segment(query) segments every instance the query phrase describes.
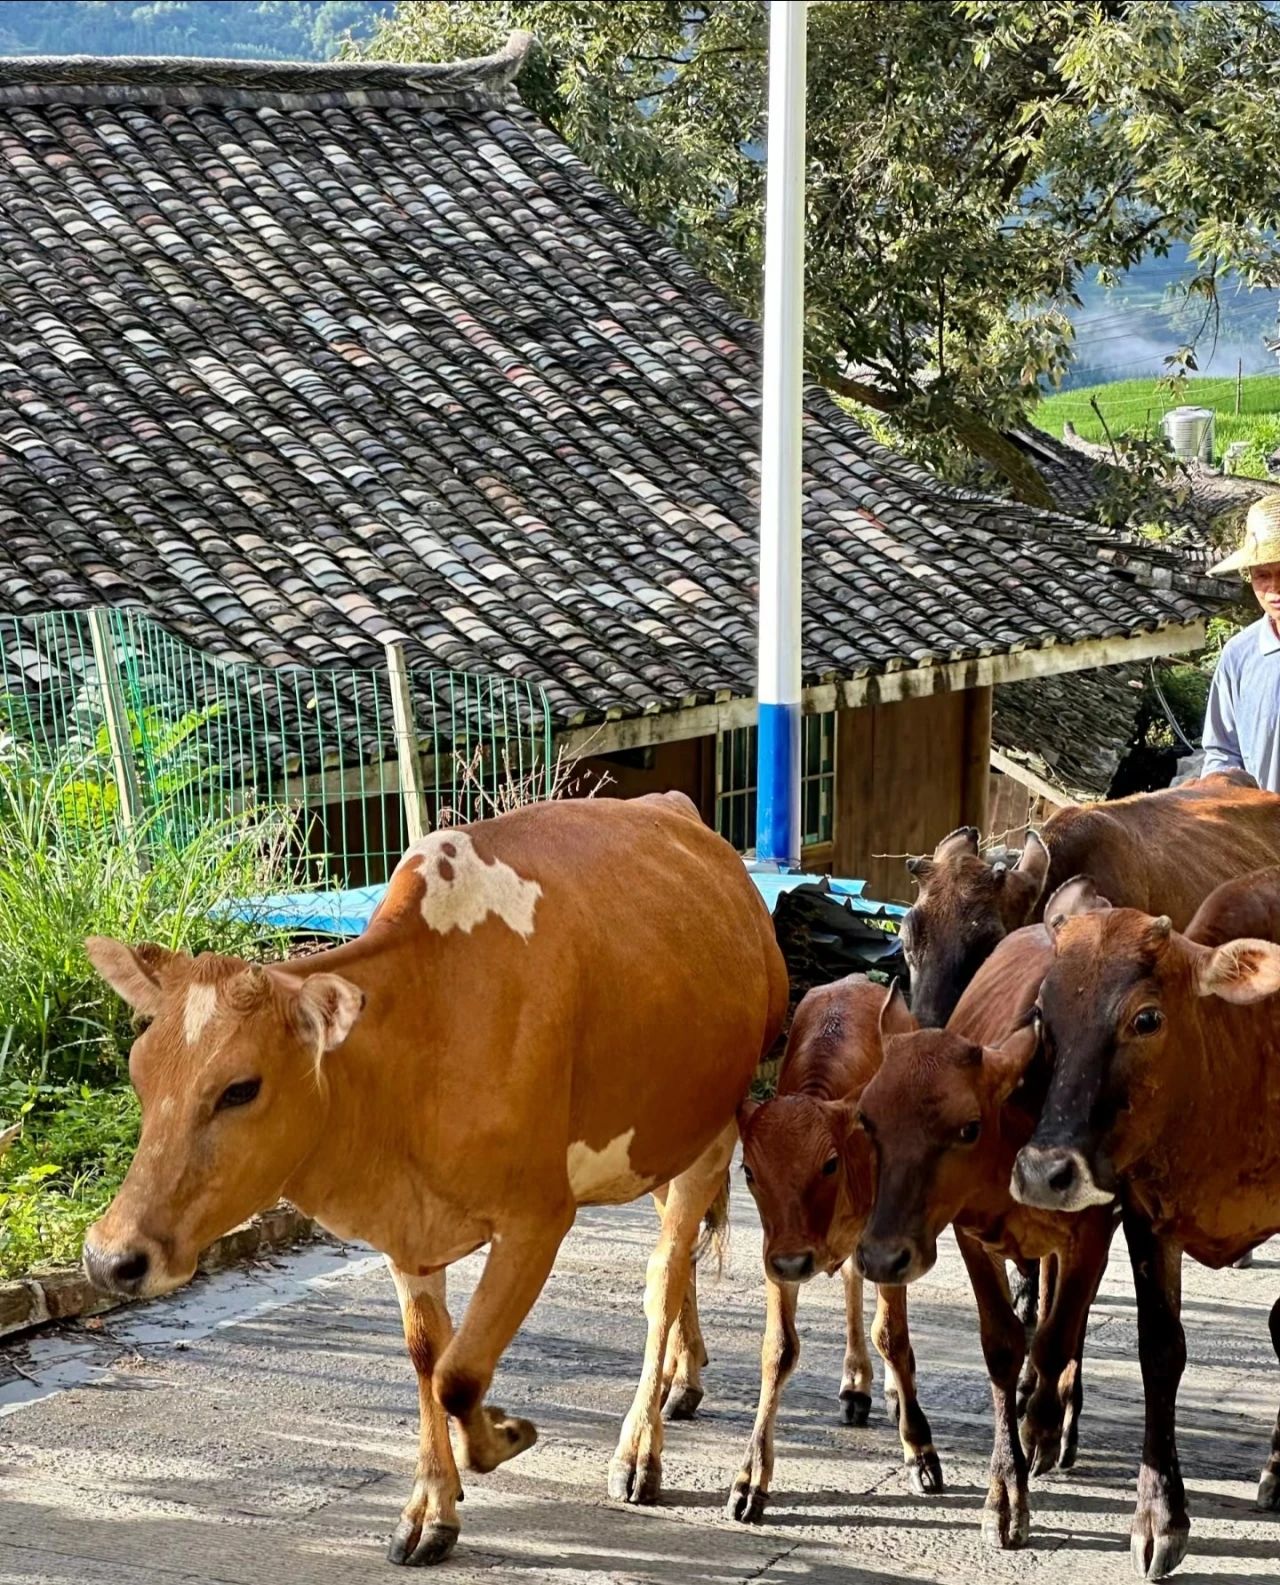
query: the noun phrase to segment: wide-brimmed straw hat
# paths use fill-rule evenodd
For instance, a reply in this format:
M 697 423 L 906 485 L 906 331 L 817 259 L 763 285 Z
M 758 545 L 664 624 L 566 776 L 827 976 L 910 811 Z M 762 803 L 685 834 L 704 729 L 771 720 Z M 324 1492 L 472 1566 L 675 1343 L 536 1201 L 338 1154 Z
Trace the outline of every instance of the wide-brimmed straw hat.
M 1209 570 L 1214 575 L 1249 569 L 1256 566 L 1280 562 L 1280 492 L 1272 492 L 1255 501 L 1248 509 L 1240 548 Z

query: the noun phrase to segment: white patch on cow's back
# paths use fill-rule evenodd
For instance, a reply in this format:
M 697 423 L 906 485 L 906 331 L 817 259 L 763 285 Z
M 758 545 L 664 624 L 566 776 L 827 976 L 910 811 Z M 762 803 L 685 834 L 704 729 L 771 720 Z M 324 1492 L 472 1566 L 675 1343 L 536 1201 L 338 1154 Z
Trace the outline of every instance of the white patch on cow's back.
M 635 1173 L 630 1160 L 630 1148 L 635 1132 L 634 1127 L 612 1140 L 600 1150 L 595 1150 L 583 1141 L 571 1143 L 567 1152 L 567 1171 L 571 1190 L 577 1203 L 624 1203 L 642 1194 L 651 1185 Z
M 492 914 L 527 941 L 534 933 L 534 914 L 542 889 L 539 883 L 522 878 L 511 866 L 498 859 L 486 862 L 476 851 L 470 835 L 460 830 L 444 830 L 427 835 L 408 849 L 401 863 L 416 865 L 425 885 L 420 911 L 428 927 L 444 934 L 456 929 L 468 933 Z
M 216 985 L 205 983 L 197 983 L 190 986 L 187 993 L 184 1014 L 184 1032 L 187 1043 L 192 1046 L 197 1043 L 216 1010 L 218 994 Z

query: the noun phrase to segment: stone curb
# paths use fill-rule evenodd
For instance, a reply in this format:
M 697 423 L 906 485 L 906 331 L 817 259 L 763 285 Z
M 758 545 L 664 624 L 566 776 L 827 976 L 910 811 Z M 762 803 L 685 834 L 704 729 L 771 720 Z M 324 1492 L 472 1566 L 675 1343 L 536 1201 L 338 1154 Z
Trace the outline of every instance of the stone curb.
M 97 1315 L 133 1301 L 107 1297 L 96 1293 L 79 1267 L 63 1267 L 0 1284 L 0 1338 L 53 1322 Z M 203 1255 L 198 1269 L 202 1272 L 216 1271 L 321 1235 L 317 1224 L 283 1201 L 271 1210 L 234 1229 L 215 1242 Z

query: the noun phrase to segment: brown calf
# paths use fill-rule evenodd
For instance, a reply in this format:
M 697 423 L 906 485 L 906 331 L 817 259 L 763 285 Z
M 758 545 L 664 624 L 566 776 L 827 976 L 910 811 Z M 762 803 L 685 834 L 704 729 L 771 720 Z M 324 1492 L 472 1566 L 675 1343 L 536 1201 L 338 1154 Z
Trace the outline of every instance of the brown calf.
M 654 1191 L 662 1228 L 647 1274 L 645 1366 L 608 1475 L 612 1497 L 652 1503 L 660 1486 L 663 1386 L 695 1400 L 701 1351 L 689 1289 L 691 1255 L 702 1219 L 723 1189 L 736 1135 L 735 1110 L 785 1017 L 788 980 L 769 917 L 737 854 L 699 821 L 689 799 L 671 796 L 545 804 L 424 838 L 406 853 L 365 936 L 326 953 L 268 968 L 97 939 L 87 949 L 98 970 L 151 1022 L 134 1046 L 129 1068 L 143 1108 L 141 1142 L 119 1195 L 85 1240 L 86 1269 L 102 1287 L 132 1294 L 164 1293 L 190 1278 L 203 1245 L 283 1195 L 338 1235 L 371 1241 L 392 1263 L 421 1402 L 421 1440 L 416 1485 L 390 1550 L 393 1562 L 423 1564 L 445 1557 L 458 1536 L 458 1480 L 446 1417 L 454 1422 L 467 1466 L 485 1472 L 532 1444 L 535 1427 L 484 1403 L 498 1359 L 538 1296 L 579 1205 L 621 1203 Z M 444 1305 L 444 1268 L 487 1244 L 485 1268 L 456 1333 Z
M 1154 1580 L 1175 1569 L 1187 1550 L 1189 1523 L 1175 1440 L 1175 1403 L 1186 1354 L 1180 1311 L 1182 1253 L 1218 1268 L 1280 1229 L 1280 1024 L 1272 996 L 1280 987 L 1280 945 L 1242 938 L 1210 948 L 1175 933 L 1169 920 L 1109 906 L 1088 880 L 1079 879 L 1058 891 L 1048 908 L 1056 952 L 1039 994 L 1044 1037 L 1053 1062 L 1048 1094 L 1033 1138 L 1019 1153 L 1013 1179 L 1014 1195 L 1030 1206 L 1089 1215 L 1092 1207 L 1120 1205 L 1134 1274 L 1147 1423 L 1131 1544 L 1136 1572 Z M 1280 1419 L 1257 1494 L 1260 1507 L 1280 1509 Z M 1272 1340 L 1280 1357 L 1280 1300 L 1269 1318 Z
M 773 1471 L 774 1426 L 782 1387 L 797 1362 L 800 1349 L 795 1317 L 799 1286 L 819 1272 L 843 1274 L 846 1306 L 846 1353 L 839 1395 L 846 1424 L 865 1425 L 870 1407 L 871 1369 L 863 1327 L 863 1284 L 851 1258 L 872 1199 L 872 1152 L 854 1121 L 857 1099 L 882 1060 L 880 1018 L 886 992 L 859 975 L 810 991 L 797 1008 L 780 1071 L 776 1096 L 765 1103 L 745 1102 L 740 1110 L 744 1172 L 763 1222 L 767 1309 L 758 1410 L 745 1461 L 728 1500 L 729 1517 L 752 1523 L 762 1519 Z M 897 1418 L 910 1484 L 918 1494 L 941 1492 L 944 1481 L 927 1422 L 917 1402 L 904 1289 L 881 1286 L 871 1336 L 886 1365 L 886 1406 Z M 889 1022 L 892 1030 L 915 1027 L 899 998 Z
M 1080 1368 L 1087 1315 L 1102 1275 L 1116 1218 L 1106 1209 L 1081 1218 L 1029 1210 L 1012 1199 L 1008 1183 L 1015 1156 L 1032 1132 L 1044 1093 L 1044 1073 L 1033 1060 L 1039 1040 L 1027 1021 L 1053 953 L 1048 931 L 1038 925 L 1008 935 L 979 970 L 945 1031 L 924 1030 L 887 1040 L 884 1065 L 862 1093 L 859 1118 L 875 1146 L 877 1192 L 857 1254 L 864 1275 L 876 1281 L 914 1282 L 934 1266 L 938 1234 L 952 1223 L 974 1290 L 995 1412 L 995 1435 L 983 1532 L 989 1543 L 1005 1548 L 1023 1546 L 1029 1537 L 1028 1460 L 1032 1474 L 1074 1462 L 1082 1392 Z M 1016 1391 L 1027 1348 L 1025 1330 L 1011 1303 L 1003 1262 L 1048 1258 L 1040 1319 L 1030 1353 L 1035 1379 L 1020 1440 Z
M 1200 904 L 1219 883 L 1280 861 L 1280 797 L 1222 774 L 1179 787 L 1108 803 L 1062 809 L 1047 822 L 1041 835 L 1029 833 L 1017 863 L 990 862 L 980 854 L 978 831 L 966 827 L 941 841 L 932 857 L 908 861 L 920 891 L 902 926 L 903 945 L 912 973 L 912 1008 L 923 1026 L 944 1026 L 976 970 L 1008 932 L 1043 918 L 1043 899 L 1073 875 L 1088 873 L 1114 904 L 1166 913 L 1184 930 Z

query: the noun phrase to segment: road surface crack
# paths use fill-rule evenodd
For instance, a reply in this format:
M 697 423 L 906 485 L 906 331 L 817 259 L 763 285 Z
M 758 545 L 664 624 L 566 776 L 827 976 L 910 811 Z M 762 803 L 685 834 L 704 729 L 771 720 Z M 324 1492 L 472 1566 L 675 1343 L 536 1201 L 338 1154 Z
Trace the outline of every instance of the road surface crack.
M 750 1585 L 750 1582 L 760 1579 L 770 1570 L 797 1550 L 803 1544 L 799 1539 L 791 1543 L 765 1562 L 761 1567 L 743 1578 L 743 1585 Z

